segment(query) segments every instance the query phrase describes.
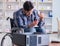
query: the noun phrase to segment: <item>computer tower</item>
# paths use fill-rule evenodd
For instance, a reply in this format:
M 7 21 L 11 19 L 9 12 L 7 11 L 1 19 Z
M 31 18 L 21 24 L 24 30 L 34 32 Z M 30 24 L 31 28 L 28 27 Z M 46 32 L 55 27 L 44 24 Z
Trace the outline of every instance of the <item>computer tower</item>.
M 49 44 L 49 35 L 47 34 L 13 34 L 13 43 L 18 45 L 21 46 L 48 46 Z
M 26 35 L 26 46 L 48 46 L 49 44 L 49 36 L 46 34 L 37 34 L 39 35 L 33 34 L 35 35 Z

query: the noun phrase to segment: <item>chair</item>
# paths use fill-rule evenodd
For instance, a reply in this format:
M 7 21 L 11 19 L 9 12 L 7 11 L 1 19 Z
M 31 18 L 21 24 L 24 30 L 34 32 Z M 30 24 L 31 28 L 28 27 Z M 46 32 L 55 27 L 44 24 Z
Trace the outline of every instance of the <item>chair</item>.
M 58 36 L 60 39 L 60 21 L 57 17 L 58 25 Z
M 17 41 L 17 43 L 15 43 L 17 39 L 18 40 L 18 39 L 22 37 L 16 38 L 15 40 L 15 36 L 20 36 L 19 35 L 18 32 L 16 31 L 20 31 L 20 33 L 23 33 L 24 29 L 23 31 L 23 28 L 19 28 L 14 22 L 14 19 L 9 18 L 6 20 L 10 19 L 11 29 L 11 33 L 8 33 L 4 35 L 1 41 L 1 46 L 7 46 L 9 45 L 5 44 L 7 45 L 3 45 L 6 43 L 4 42 L 8 42 L 4 40 L 6 40 L 6 37 L 10 38 L 11 42 L 12 43 L 14 43 L 10 46 L 14 46 L 14 44 L 16 44 L 20 43 Z M 17 34 L 18 34 L 18 35 L 17 35 Z

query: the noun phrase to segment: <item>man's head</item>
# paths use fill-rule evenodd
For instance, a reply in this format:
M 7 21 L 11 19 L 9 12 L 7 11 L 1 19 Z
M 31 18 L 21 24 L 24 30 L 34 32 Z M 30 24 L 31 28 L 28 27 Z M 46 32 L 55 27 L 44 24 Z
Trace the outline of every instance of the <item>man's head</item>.
M 33 2 L 27 1 L 23 4 L 23 8 L 26 15 L 31 15 L 34 7 L 32 3 Z

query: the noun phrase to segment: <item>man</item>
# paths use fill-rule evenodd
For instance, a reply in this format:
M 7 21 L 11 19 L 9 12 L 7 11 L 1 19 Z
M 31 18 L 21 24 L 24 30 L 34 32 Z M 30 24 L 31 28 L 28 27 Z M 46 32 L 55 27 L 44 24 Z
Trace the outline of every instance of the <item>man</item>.
M 13 14 L 15 14 L 14 17 L 15 22 L 18 26 L 19 28 L 23 28 L 24 30 L 24 32 L 29 32 L 33 33 L 36 32 L 36 29 L 33 27 L 38 24 L 39 20 L 38 12 L 35 10 L 33 5 L 32 2 L 28 1 L 27 1 L 23 4 L 23 8 L 20 9 Z

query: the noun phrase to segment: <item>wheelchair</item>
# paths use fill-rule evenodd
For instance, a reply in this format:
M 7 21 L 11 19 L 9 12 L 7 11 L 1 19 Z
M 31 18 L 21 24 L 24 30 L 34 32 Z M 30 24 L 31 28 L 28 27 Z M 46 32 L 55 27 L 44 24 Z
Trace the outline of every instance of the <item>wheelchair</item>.
M 23 44 L 26 44 L 26 42 L 23 42 L 26 41 L 26 35 L 24 35 L 24 29 L 22 28 L 20 28 L 17 26 L 16 25 L 14 22 L 14 21 L 15 20 L 10 18 L 11 28 L 11 33 L 6 33 L 3 37 L 1 41 L 1 46 L 15 46 L 15 44 L 19 46 L 26 46 Z M 42 34 L 39 32 L 35 32 L 32 34 Z M 16 32 L 19 31 L 21 32 Z M 21 43 L 22 45 L 19 44 Z M 23 39 L 24 41 L 22 41 Z M 10 44 L 8 43 L 10 42 Z M 7 39 L 8 39 L 8 40 L 7 41 Z M 9 40 L 10 38 L 10 41 Z M 22 42 L 20 42 L 20 41 L 21 41 Z
M 3 37 L 1 41 L 1 46 L 14 46 L 13 39 L 13 34 L 17 34 L 16 31 L 19 30 L 20 30 L 20 34 L 21 33 L 25 32 L 24 31 L 22 28 L 20 29 L 15 25 L 14 21 L 15 20 L 10 18 L 11 29 L 11 33 L 6 33 Z M 10 44 L 8 43 L 10 42 Z M 8 40 L 7 41 L 7 39 L 8 39 Z M 10 41 L 9 40 L 10 38 Z

